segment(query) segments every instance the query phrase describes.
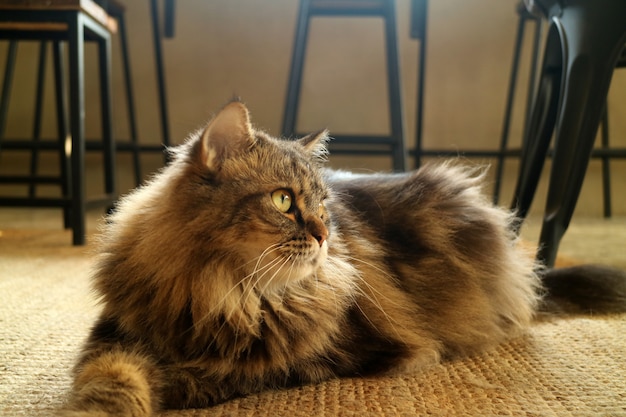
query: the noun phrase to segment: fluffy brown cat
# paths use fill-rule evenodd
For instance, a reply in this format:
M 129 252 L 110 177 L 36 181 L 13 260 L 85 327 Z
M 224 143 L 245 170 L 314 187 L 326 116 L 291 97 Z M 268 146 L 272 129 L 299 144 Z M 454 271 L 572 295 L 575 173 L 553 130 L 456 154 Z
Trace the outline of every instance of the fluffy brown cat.
M 323 169 L 327 137 L 325 130 L 294 141 L 275 139 L 251 126 L 247 108 L 237 100 L 224 107 L 203 130 L 172 151 L 174 160 L 148 183 L 123 199 L 104 227 L 94 285 L 104 305 L 76 367 L 73 390 L 63 416 L 149 416 L 161 409 L 205 407 L 250 393 L 345 376 L 410 372 L 454 355 L 462 355 L 485 349 L 519 333 L 530 324 L 539 302 L 541 287 L 532 253 L 520 246 L 513 230 L 514 215 L 493 206 L 481 195 L 479 173 L 449 165 L 429 166 L 408 174 L 355 175 Z

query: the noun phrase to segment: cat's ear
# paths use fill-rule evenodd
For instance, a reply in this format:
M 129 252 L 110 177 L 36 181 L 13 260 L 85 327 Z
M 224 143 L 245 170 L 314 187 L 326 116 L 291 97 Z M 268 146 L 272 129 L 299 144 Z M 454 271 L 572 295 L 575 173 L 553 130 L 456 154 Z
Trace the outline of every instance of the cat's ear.
M 301 146 L 302 146 L 310 153 L 313 158 L 323 162 L 327 159 L 328 153 L 327 144 L 329 140 L 328 130 L 324 129 L 317 132 L 312 133 L 298 140 Z
M 202 134 L 201 145 L 201 154 L 202 162 L 212 171 L 217 172 L 225 160 L 249 149 L 255 144 L 255 136 L 251 124 L 248 110 L 244 104 L 238 101 L 233 101 L 220 110 L 209 123 Z

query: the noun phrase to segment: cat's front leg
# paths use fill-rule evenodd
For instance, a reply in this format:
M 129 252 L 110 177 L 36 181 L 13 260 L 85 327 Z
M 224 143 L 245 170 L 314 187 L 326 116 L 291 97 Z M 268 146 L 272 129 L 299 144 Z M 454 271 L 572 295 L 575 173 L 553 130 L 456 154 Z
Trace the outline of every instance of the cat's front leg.
M 149 358 L 138 353 L 114 349 L 105 351 L 92 355 L 77 368 L 71 396 L 67 404 L 57 415 L 64 417 L 151 417 L 158 407 L 159 400 L 157 393 L 160 389 L 161 381 L 160 374 Z

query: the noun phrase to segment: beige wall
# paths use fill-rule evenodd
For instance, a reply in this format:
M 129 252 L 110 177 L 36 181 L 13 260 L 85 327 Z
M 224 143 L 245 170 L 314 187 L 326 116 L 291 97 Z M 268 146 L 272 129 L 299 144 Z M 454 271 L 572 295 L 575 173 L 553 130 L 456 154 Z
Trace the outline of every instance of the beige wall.
M 218 108 L 233 95 L 240 95 L 251 109 L 254 123 L 274 134 L 279 134 L 298 3 L 294 0 L 185 0 L 177 2 L 176 37 L 164 41 L 172 139 L 178 143 L 191 131 L 197 128 Z M 425 103 L 424 139 L 426 147 L 457 149 L 498 147 L 517 19 L 514 0 L 438 0 L 430 2 Z M 384 133 L 388 127 L 381 22 L 371 19 L 323 18 L 312 23 L 299 122 L 300 130 L 314 130 L 325 126 L 338 133 Z M 133 75 L 137 105 L 140 141 L 150 143 L 160 142 L 148 1 L 126 0 Z M 7 132 L 7 136 L 28 136 L 32 118 L 32 97 L 34 93 L 35 45 L 22 44 L 20 51 L 17 76 Z M 398 19 L 405 115 L 408 137 L 413 139 L 418 42 L 409 38 L 409 0 L 398 0 Z M 626 147 L 626 109 L 626 71 L 617 71 L 610 95 L 611 140 Z M 94 48 L 90 46 L 87 56 L 88 136 L 98 136 L 97 91 Z M 117 38 L 114 48 L 115 133 L 117 137 L 128 137 Z M 600 215 L 599 164 L 592 162 L 579 210 Z M 332 165 L 355 169 L 370 168 L 388 169 L 389 165 L 385 158 L 332 157 Z M 520 85 L 511 137 L 512 144 L 519 144 L 525 85 Z M 626 162 L 614 162 L 614 198 L 624 195 Z M 123 191 L 132 185 L 127 166 L 128 158 L 121 157 L 119 182 Z M 515 162 L 507 165 L 507 187 L 504 202 L 508 201 L 516 169 Z M 45 126 L 47 136 L 54 136 L 54 111 L 48 111 Z M 160 164 L 160 158 L 144 157 L 144 162 L 154 169 Z M 624 198 L 614 203 L 615 212 L 626 213 Z M 521 76 L 525 80 L 529 54 L 526 49 Z M 0 49 L 0 64 L 4 66 L 5 42 Z M 48 109 L 53 107 L 51 89 L 48 90 Z

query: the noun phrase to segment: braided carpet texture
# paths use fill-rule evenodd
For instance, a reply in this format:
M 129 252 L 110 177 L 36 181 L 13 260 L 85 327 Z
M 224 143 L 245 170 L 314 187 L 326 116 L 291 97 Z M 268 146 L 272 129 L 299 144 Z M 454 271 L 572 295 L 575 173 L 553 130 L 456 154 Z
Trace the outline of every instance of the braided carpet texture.
M 527 335 L 480 355 L 445 363 L 412 375 L 393 377 L 344 379 L 282 391 L 271 391 L 232 401 L 208 410 L 170 411 L 162 414 L 169 417 L 230 416 L 494 416 L 626 416 L 626 315 L 605 317 L 578 317 L 544 320 L 533 326 Z M 81 344 L 99 308 L 89 288 L 89 276 L 93 261 L 90 247 L 71 247 L 69 232 L 54 230 L 15 230 L 0 225 L 0 397 L 0 416 L 51 416 L 62 403 L 69 389 L 71 368 Z M 626 237 L 626 224 L 622 219 L 618 226 Z M 623 250 L 619 249 L 618 263 L 624 262 Z

